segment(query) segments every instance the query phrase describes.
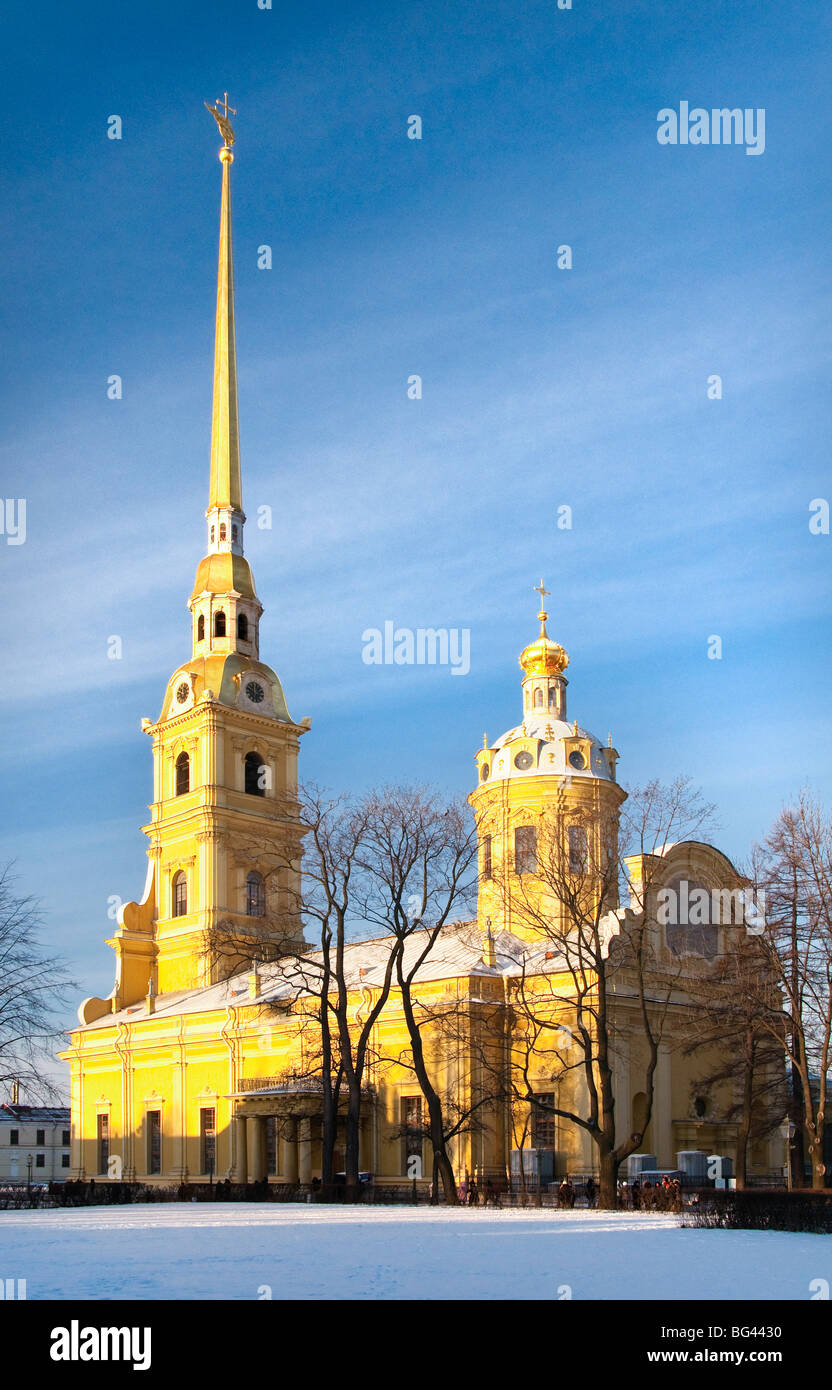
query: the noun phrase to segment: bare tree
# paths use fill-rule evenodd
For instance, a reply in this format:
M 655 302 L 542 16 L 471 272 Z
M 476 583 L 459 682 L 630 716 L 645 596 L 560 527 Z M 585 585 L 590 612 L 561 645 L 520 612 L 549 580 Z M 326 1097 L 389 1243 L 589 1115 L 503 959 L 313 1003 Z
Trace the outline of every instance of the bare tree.
M 316 924 L 320 947 L 316 993 L 322 1030 L 328 1040 L 328 1056 L 331 1069 L 333 1051 L 337 1051 L 339 1072 L 348 1094 L 345 1122 L 345 1181 L 348 1189 L 356 1190 L 359 1184 L 360 1132 L 365 1083 L 376 1024 L 389 998 L 395 965 L 393 949 L 387 949 L 367 1012 L 351 1011 L 350 996 L 360 982 L 350 976 L 346 955 L 348 927 L 355 914 L 354 895 L 362 902 L 360 868 L 369 833 L 369 816 L 366 802 L 353 803 L 344 798 L 329 800 L 316 788 L 302 791 L 302 821 L 308 832 L 300 906 L 304 918 Z M 330 1131 L 333 1144 L 337 1123 L 337 1095 L 331 1107 Z M 304 958 L 303 970 L 315 969 L 315 965 Z
M 430 978 L 428 961 L 443 930 L 456 914 L 471 901 L 476 888 L 477 837 L 470 813 L 464 801 L 446 801 L 422 788 L 389 788 L 371 794 L 363 801 L 367 827 L 360 851 L 363 880 L 362 909 L 365 920 L 380 927 L 394 945 L 395 980 L 409 1039 L 413 1066 L 427 1109 L 427 1132 L 432 1146 L 434 1191 L 440 1182 L 446 1204 L 457 1203 L 457 1188 L 447 1148 L 451 1132 L 445 1121 L 440 1084 L 430 1068 L 422 1029 L 431 1011 L 423 1011 L 420 1004 L 420 983 Z
M 441 1180 L 439 1155 L 463 1136 L 486 1136 L 499 1122 L 499 1108 L 508 1098 L 503 1065 L 507 1012 L 502 992 L 486 996 L 472 992 L 471 985 L 456 978 L 438 999 L 415 988 L 411 990 L 413 1021 L 420 1035 L 423 1066 L 430 1084 L 439 1098 L 439 1115 L 442 1128 L 441 1145 L 434 1144 L 430 1115 L 422 1128 L 423 1139 L 431 1143 L 433 1158 L 432 1189 L 436 1201 Z M 418 1079 L 412 1046 L 385 1060 L 396 1069 L 408 1069 Z M 397 1137 L 412 1133 L 412 1127 L 403 1123 Z
M 795 805 L 784 808 L 755 855 L 754 881 L 757 893 L 765 893 L 764 927 L 758 939 L 779 992 L 779 1006 L 774 1008 L 758 988 L 755 997 L 761 1017 L 772 1036 L 783 1041 L 791 1072 L 793 1097 L 799 1103 L 794 1118 L 806 1137 L 814 1188 L 827 1185 L 823 1151 L 832 1033 L 832 822 L 820 803 L 805 790 Z
M 45 950 L 40 940 L 42 921 L 36 900 L 30 896 L 19 896 L 15 891 L 10 864 L 0 870 L 0 1083 L 8 1085 L 18 1080 L 31 1095 L 55 1101 L 60 1093 L 44 1074 L 44 1067 L 52 1062 L 54 1048 L 62 1036 L 57 1013 L 76 986 L 65 974 L 65 963 L 51 950 Z
M 346 1187 L 353 1194 L 359 1186 L 360 1132 L 376 1024 L 390 994 L 395 965 L 394 941 L 385 942 L 370 1005 L 365 1011 L 354 1010 L 354 997 L 362 982 L 348 956 L 349 937 L 365 926 L 360 912 L 367 892 L 361 863 L 370 830 L 367 801 L 332 795 L 311 784 L 298 792 L 300 837 L 253 840 L 241 849 L 242 857 L 260 866 L 267 884 L 266 903 L 274 902 L 280 890 L 291 931 L 275 911 L 241 924 L 230 919 L 219 924 L 210 934 L 207 947 L 214 970 L 224 960 L 226 968 L 237 968 L 248 952 L 252 959 L 275 962 L 271 976 L 285 991 L 265 1007 L 288 1026 L 299 1048 L 304 1044 L 306 1073 L 320 1083 L 322 1099 L 322 1182 L 333 1181 L 333 1158 L 337 1139 L 342 1094 L 347 1098 L 343 1119 Z M 312 939 L 297 940 L 299 923 Z M 313 1032 L 316 1046 L 308 1046 Z
M 703 964 L 703 970 L 686 980 L 686 990 L 695 1005 L 689 1021 L 689 1038 L 684 1050 L 690 1055 L 705 1054 L 709 1060 L 698 1080 L 699 1089 L 716 1094 L 729 1093 L 721 1112 L 723 1119 L 737 1123 L 736 1158 L 736 1187 L 746 1186 L 749 1145 L 767 1138 L 781 1123 L 787 1108 L 784 1068 L 784 1026 L 778 1015 L 779 998 L 765 952 L 756 935 L 749 935 L 741 922 L 728 936 L 728 949 L 712 964 Z

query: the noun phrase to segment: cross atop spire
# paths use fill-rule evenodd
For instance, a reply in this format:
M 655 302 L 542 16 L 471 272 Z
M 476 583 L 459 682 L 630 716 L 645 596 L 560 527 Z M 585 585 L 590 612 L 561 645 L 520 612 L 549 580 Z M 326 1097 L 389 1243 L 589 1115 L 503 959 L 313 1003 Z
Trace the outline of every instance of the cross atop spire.
M 552 592 L 545 588 L 542 577 L 538 586 L 533 586 L 534 591 L 540 594 L 540 610 L 537 615 L 541 625 L 540 637 L 547 637 L 545 625 L 548 615 L 545 609 L 545 597 Z

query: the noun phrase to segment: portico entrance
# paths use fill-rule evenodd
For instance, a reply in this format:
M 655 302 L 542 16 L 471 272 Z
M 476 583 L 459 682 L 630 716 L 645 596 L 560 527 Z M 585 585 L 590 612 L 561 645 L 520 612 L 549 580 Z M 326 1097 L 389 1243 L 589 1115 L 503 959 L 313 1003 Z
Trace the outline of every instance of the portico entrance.
M 244 1079 L 239 1090 L 228 1097 L 236 1103 L 234 1122 L 234 1157 L 232 1180 L 240 1184 L 272 1178 L 289 1185 L 308 1185 L 321 1175 L 321 1143 L 323 1123 L 323 1085 L 318 1077 L 293 1076 Z M 268 1121 L 274 1120 L 274 1172 L 268 1173 Z M 365 1120 L 360 1138 L 361 1167 L 366 1165 Z M 342 1114 L 346 1107 L 343 1102 L 340 1107 Z

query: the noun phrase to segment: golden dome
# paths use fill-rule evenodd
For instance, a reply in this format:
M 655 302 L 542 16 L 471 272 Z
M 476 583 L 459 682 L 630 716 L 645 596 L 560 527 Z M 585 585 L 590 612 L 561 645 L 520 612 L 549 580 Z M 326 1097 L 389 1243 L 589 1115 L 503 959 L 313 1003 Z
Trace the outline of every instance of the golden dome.
M 545 629 L 545 614 L 542 614 L 540 637 L 524 649 L 519 658 L 519 664 L 528 676 L 548 675 L 561 673 L 568 666 L 569 660 L 568 655 L 562 646 L 548 638 Z
M 257 598 L 249 565 L 245 557 L 229 552 L 207 554 L 200 562 L 196 574 L 192 596 L 193 600 L 206 591 L 222 594 L 234 591 L 249 599 Z
M 240 675 L 252 673 L 261 677 L 267 689 L 271 705 L 270 716 L 287 722 L 291 720 L 281 682 L 273 669 L 259 661 L 236 652 L 224 653 L 210 653 L 205 656 L 194 656 L 176 670 L 168 683 L 159 720 L 163 720 L 177 713 L 176 693 L 178 688 L 183 682 L 192 686 L 192 703 L 197 703 L 206 691 L 211 691 L 215 700 L 227 706 L 238 706 Z

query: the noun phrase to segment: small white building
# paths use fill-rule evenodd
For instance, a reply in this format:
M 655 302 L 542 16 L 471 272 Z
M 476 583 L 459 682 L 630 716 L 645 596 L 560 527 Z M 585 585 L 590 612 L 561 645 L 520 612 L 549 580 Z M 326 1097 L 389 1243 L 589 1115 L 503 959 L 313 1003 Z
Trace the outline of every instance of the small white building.
M 0 1105 L 0 1184 L 33 1182 L 39 1184 L 51 1181 L 65 1181 L 69 1175 L 70 1155 L 70 1109 L 66 1107 L 38 1107 L 12 1103 Z

